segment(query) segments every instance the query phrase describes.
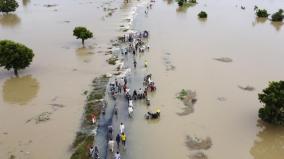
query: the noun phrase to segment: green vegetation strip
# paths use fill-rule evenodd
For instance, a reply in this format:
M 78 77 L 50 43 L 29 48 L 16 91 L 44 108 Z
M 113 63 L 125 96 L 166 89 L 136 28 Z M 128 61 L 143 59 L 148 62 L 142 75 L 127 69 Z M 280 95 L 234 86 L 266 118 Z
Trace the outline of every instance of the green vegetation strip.
M 98 120 L 104 104 L 104 100 L 103 99 L 105 95 L 106 87 L 107 84 L 109 80 L 109 78 L 105 76 L 100 76 L 102 77 L 96 78 L 94 79 L 92 83 L 92 88 L 90 92 L 86 91 L 83 93 L 87 95 L 86 100 L 85 108 L 83 117 L 80 130 L 76 135 L 75 139 L 72 145 L 72 148 L 74 151 L 71 157 L 71 159 L 89 159 L 89 151 L 88 147 L 93 144 L 95 136 L 94 135 L 93 130 L 95 129 L 95 125 L 92 123 L 91 118 L 94 114 L 97 118 L 97 122 Z

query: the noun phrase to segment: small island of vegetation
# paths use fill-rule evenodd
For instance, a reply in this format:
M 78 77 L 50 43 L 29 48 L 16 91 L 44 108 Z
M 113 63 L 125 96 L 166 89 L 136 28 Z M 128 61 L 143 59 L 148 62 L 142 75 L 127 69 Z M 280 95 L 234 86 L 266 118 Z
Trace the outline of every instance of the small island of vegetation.
M 256 5 L 254 9 L 256 12 L 257 17 L 262 18 L 266 18 L 270 15 L 269 14 L 266 9 L 259 9 Z
M 192 6 L 198 3 L 197 2 L 196 0 L 177 0 L 177 2 L 180 8 L 181 7 L 187 7 Z
M 207 13 L 205 11 L 201 11 L 198 15 L 199 18 L 207 18 Z
M 283 12 L 282 8 L 281 10 L 280 8 L 276 13 L 272 14 L 271 18 L 273 18 L 271 20 L 275 22 L 282 22 L 284 17 Z
M 264 104 L 264 107 L 259 109 L 259 116 L 262 120 L 271 124 L 280 125 L 284 126 L 284 104 L 283 106 L 284 100 L 284 81 L 280 81 L 278 82 L 272 81 L 274 82 L 270 82 L 268 87 L 265 89 L 258 95 L 260 102 Z
M 17 1 L 15 0 L 0 0 L 0 12 L 3 12 L 7 14 L 10 12 L 12 12 L 16 11 L 16 10 L 19 6 Z

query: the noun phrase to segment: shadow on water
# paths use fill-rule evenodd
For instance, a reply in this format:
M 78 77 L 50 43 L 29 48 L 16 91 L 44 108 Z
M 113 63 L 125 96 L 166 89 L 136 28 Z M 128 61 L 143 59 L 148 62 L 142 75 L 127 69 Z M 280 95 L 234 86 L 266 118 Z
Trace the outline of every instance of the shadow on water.
M 185 13 L 188 9 L 189 8 L 196 6 L 196 3 L 193 3 L 189 2 L 187 3 L 182 6 L 178 6 L 178 8 L 176 10 L 177 13 Z
M 187 106 L 183 108 L 182 107 L 182 112 L 178 112 L 177 115 L 182 116 L 186 116 L 194 112 L 194 107 L 192 106 Z
M 207 18 L 198 18 L 199 22 L 202 24 L 206 22 L 207 20 Z
M 261 129 L 257 134 L 257 138 L 254 142 L 253 146 L 250 150 L 250 154 L 255 158 L 253 159 L 266 159 L 270 158 L 277 159 L 282 159 L 284 155 L 284 127 L 269 125 L 269 124 L 258 121 L 257 127 L 261 128 Z
M 257 17 L 256 16 L 255 21 L 252 22 L 252 26 L 254 26 L 258 24 L 264 24 L 266 22 L 268 18 L 265 18 Z
M 91 47 L 82 47 L 77 49 L 76 50 L 76 54 L 78 58 L 79 59 L 84 62 L 87 63 L 91 61 L 91 55 L 95 54 L 94 53 L 92 50 L 94 49 Z
M 3 14 L 5 15 L 0 15 L 0 25 L 4 27 L 14 27 L 20 24 L 21 20 L 16 14 Z
M 28 76 L 18 77 L 13 77 L 5 81 L 3 85 L 3 100 L 8 103 L 14 104 L 25 105 L 31 101 L 37 94 L 40 86 L 38 81 L 30 75 L 26 75 Z
M 22 0 L 23 7 L 24 6 L 30 5 L 28 4 L 32 1 L 28 0 Z
M 173 4 L 174 0 L 164 0 L 168 5 Z
M 282 22 L 271 22 L 271 25 L 277 30 L 275 31 L 280 31 L 282 26 L 283 26 L 284 23 Z

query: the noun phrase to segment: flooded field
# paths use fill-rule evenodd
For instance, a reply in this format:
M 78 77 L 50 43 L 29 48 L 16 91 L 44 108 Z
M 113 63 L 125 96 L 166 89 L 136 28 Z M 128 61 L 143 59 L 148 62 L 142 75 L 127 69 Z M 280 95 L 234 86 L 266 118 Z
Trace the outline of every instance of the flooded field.
M 133 121 L 126 118 L 119 118 L 112 123 L 116 125 L 125 121 L 127 136 L 127 150 L 122 152 L 122 158 L 135 159 L 175 158 L 208 159 L 228 158 L 233 159 L 282 159 L 284 154 L 284 128 L 268 126 L 258 120 L 257 112 L 261 105 L 258 100 L 257 94 L 272 80 L 284 80 L 283 52 L 284 30 L 281 23 L 273 23 L 268 20 L 264 21 L 256 18 L 253 9 L 255 5 L 266 9 L 271 13 L 284 8 L 284 2 L 280 0 L 250 1 L 224 0 L 200 0 L 197 5 L 182 10 L 178 9 L 176 2 L 171 0 L 157 0 L 147 14 L 144 13 L 145 9 L 144 1 L 134 1 L 127 4 L 120 0 L 106 0 L 102 1 L 82 0 L 52 0 L 44 1 L 22 0 L 16 13 L 8 15 L 0 15 L 0 40 L 9 39 L 22 43 L 33 49 L 35 53 L 35 57 L 31 67 L 20 72 L 20 78 L 13 77 L 13 73 L 1 69 L 0 76 L 0 100 L 0 158 L 5 159 L 14 154 L 17 158 L 30 159 L 58 159 L 69 158 L 70 154 L 69 148 L 78 129 L 83 110 L 84 98 L 83 92 L 88 89 L 93 78 L 114 69 L 105 62 L 110 55 L 106 55 L 111 45 L 110 41 L 131 27 L 136 30 L 150 30 L 150 52 L 140 57 L 140 61 L 147 59 L 149 67 L 147 71 L 153 74 L 153 79 L 157 85 L 157 91 L 150 95 L 151 105 L 148 109 L 144 104 L 136 101 Z M 76 40 L 72 35 L 73 28 L 81 24 L 94 32 L 94 38 L 86 41 L 86 48 L 82 48 L 80 40 Z M 197 100 L 190 109 L 181 101 L 175 97 L 182 89 L 195 91 Z M 146 121 L 143 116 L 148 110 L 152 110 L 161 109 L 161 118 L 156 121 Z M 197 14 L 202 10 L 209 14 L 207 20 L 198 19 Z M 136 11 L 137 4 L 141 5 Z M 132 17 L 136 17 L 132 23 Z
M 135 120 L 131 121 L 129 126 L 131 147 L 127 150 L 128 158 L 143 158 L 209 158 L 213 159 L 222 158 L 236 159 L 240 158 L 253 159 L 262 159 L 267 158 L 282 159 L 284 150 L 284 129 L 265 125 L 258 121 L 257 113 L 260 106 L 257 95 L 261 90 L 267 86 L 269 81 L 283 79 L 284 77 L 281 73 L 284 69 L 282 61 L 284 49 L 281 44 L 284 39 L 284 31 L 280 24 L 267 21 L 260 24 L 255 16 L 253 9 L 255 5 L 273 12 L 284 6 L 283 1 L 237 1 L 231 0 L 208 1 L 204 0 L 182 12 L 178 10 L 175 1 L 157 1 L 153 9 L 149 11 L 148 15 L 144 16 L 144 9 L 141 9 L 134 24 L 136 28 L 149 30 L 151 34 L 149 41 L 152 49 L 148 55 L 150 71 L 154 76 L 158 89 L 151 102 L 153 103 L 150 109 L 161 108 L 162 118 L 157 122 L 147 122 L 143 120 L 144 107 L 137 109 Z M 196 92 L 197 99 L 193 111 L 189 111 L 175 95 L 183 89 L 190 89 Z M 208 13 L 207 21 L 201 20 L 196 16 L 202 9 Z M 188 137 L 197 138 L 197 145 L 204 143 L 205 147 L 194 148 L 188 145 L 194 145 L 194 140 L 190 141 Z M 205 143 L 207 137 L 213 143 L 209 148 Z M 168 70 L 169 64 L 174 66 L 174 70 Z M 221 58 L 224 62 L 214 59 Z M 240 8 L 245 5 L 245 10 Z
M 1 69 L 0 76 L 0 159 L 6 159 L 13 155 L 17 158 L 39 159 L 37 158 L 56 159 L 69 158 L 70 155 L 69 148 L 79 127 L 80 119 L 82 115 L 85 97 L 82 92 L 89 89 L 89 85 L 94 78 L 104 73 L 113 71 L 113 67 L 107 64 L 106 60 L 110 55 L 105 55 L 111 46 L 110 40 L 120 34 L 120 25 L 128 24 L 125 19 L 129 16 L 132 7 L 132 3 L 124 4 L 123 1 L 99 1 L 75 0 L 71 1 L 67 0 L 39 0 L 35 1 L 31 0 L 18 1 L 20 6 L 16 12 L 8 15 L 4 15 L 0 14 L 0 40 L 7 39 L 22 43 L 33 49 L 35 57 L 31 66 L 27 69 L 20 71 L 20 78 L 14 78 L 12 70 L 11 72 Z M 82 48 L 80 40 L 72 36 L 74 27 L 79 25 L 85 26 L 94 33 L 94 38 L 86 41 L 86 47 Z M 108 10 L 116 8 L 110 17 Z

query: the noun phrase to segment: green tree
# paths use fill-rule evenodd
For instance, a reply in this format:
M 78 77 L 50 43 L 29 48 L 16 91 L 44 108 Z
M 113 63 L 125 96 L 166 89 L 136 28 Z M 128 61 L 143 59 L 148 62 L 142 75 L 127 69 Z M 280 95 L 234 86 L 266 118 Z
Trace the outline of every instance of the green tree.
M 269 15 L 266 9 L 259 9 L 256 5 L 254 9 L 256 12 L 257 17 L 262 18 L 267 18 Z
M 281 22 L 282 22 L 284 17 L 283 12 L 282 8 L 281 10 L 280 8 L 276 13 L 272 14 L 271 19 L 272 17 L 272 21 Z
M 75 29 L 73 31 L 73 36 L 76 36 L 77 39 L 81 39 L 82 40 L 82 44 L 84 47 L 84 42 L 85 40 L 93 37 L 93 33 L 84 27 L 75 27 Z
M 4 40 L 0 41 L 0 67 L 4 67 L 8 70 L 13 69 L 16 76 L 18 76 L 18 70 L 23 69 L 29 66 L 32 61 L 34 54 L 32 50 L 21 44 L 8 40 Z
M 207 18 L 207 13 L 205 11 L 201 11 L 198 15 L 199 18 Z
M 274 82 L 270 82 L 268 87 L 265 89 L 264 89 L 262 93 L 258 94 L 258 95 L 260 102 L 264 104 L 264 107 L 259 109 L 259 114 L 258 114 L 261 119 L 266 122 L 278 125 L 280 125 L 284 126 L 284 81 L 275 82 L 274 80 Z
M 178 4 L 180 7 L 183 6 L 184 2 L 184 0 L 178 0 Z
M 0 12 L 5 12 L 6 14 L 10 12 L 14 12 L 18 7 L 19 6 L 16 0 L 0 0 Z

